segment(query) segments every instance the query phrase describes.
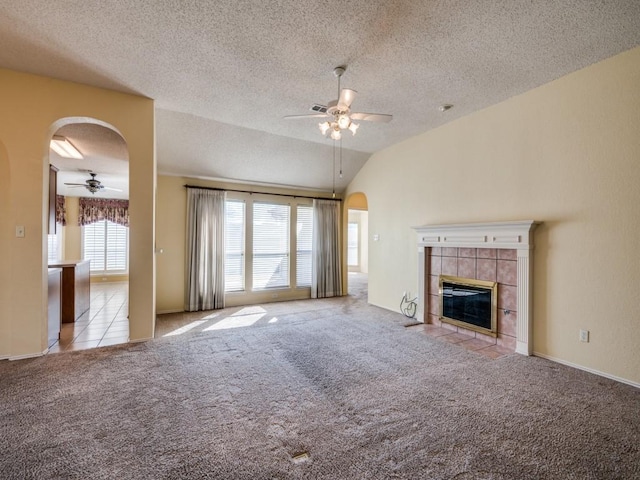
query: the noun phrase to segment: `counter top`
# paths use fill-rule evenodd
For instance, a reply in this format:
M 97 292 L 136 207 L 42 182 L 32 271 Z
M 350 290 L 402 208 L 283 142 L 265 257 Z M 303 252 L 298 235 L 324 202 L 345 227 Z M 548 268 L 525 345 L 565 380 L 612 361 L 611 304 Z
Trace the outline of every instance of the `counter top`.
M 75 266 L 84 264 L 90 262 L 90 260 L 63 260 L 65 261 L 60 260 L 62 261 L 58 261 L 48 264 L 49 268 L 75 267 Z

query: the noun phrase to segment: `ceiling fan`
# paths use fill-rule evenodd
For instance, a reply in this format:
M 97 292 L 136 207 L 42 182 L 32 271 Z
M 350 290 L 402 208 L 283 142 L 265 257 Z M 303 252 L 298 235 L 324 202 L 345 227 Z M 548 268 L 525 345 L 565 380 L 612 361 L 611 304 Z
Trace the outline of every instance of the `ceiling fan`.
M 326 136 L 328 135 L 334 140 L 340 140 L 342 136 L 342 130 L 348 129 L 354 136 L 360 124 L 355 124 L 353 120 L 369 121 L 386 123 L 392 120 L 392 115 L 386 114 L 368 113 L 352 112 L 350 108 L 354 100 L 357 93 L 356 91 L 348 88 L 340 89 L 340 79 L 346 70 L 346 66 L 340 66 L 333 70 L 334 74 L 338 79 L 338 99 L 329 102 L 327 106 L 314 104 L 310 109 L 318 113 L 302 115 L 290 115 L 283 118 L 288 119 L 315 118 L 328 118 L 328 120 L 319 123 L 319 127 L 322 134 Z
M 91 176 L 91 178 L 86 180 L 85 183 L 64 183 L 72 188 L 84 187 L 93 194 L 103 189 L 113 191 L 122 192 L 122 190 L 114 188 L 104 186 L 100 181 L 95 178 L 97 174 L 92 172 L 88 172 Z

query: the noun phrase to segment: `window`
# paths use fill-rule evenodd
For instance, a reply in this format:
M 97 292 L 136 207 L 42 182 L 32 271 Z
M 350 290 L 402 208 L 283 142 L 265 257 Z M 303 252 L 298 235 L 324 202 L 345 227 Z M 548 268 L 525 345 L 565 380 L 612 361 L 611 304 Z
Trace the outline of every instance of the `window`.
M 281 287 L 289 287 L 290 283 L 289 274 L 289 237 L 290 209 L 289 205 L 254 202 L 253 207 L 253 290 Z
M 359 244 L 359 229 L 358 223 L 353 223 L 349 222 L 348 225 L 348 236 L 347 245 L 348 243 L 347 260 L 348 266 L 359 266 L 358 242 Z
M 98 222 L 92 223 L 83 227 L 83 258 L 91 260 L 90 269 L 91 273 L 126 273 L 128 264 L 128 228 L 107 220 L 103 220 Z
M 312 263 L 312 243 L 313 221 L 313 206 L 301 205 L 297 207 L 296 266 L 296 287 L 311 287 Z
M 227 200 L 225 205 L 225 291 L 230 292 L 244 290 L 245 286 L 244 281 L 245 255 L 245 204 L 243 201 L 231 200 Z
M 59 236 L 56 232 L 56 234 L 48 234 L 48 263 L 51 264 L 58 262 L 61 258 L 60 245 L 60 241 Z M 58 231 L 61 229 L 58 227 Z

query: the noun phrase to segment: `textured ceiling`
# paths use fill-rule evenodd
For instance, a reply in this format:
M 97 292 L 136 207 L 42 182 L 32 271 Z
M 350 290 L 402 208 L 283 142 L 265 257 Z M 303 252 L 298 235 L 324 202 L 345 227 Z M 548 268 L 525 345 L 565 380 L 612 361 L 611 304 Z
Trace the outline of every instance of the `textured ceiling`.
M 540 85 L 640 44 L 640 0 L 492 0 L 480 1 L 270 0 L 256 1 L 84 0 L 57 2 L 34 0 L 0 0 L 0 66 L 148 96 L 157 102 L 158 172 L 331 189 L 332 142 L 320 136 L 315 120 L 283 120 L 283 116 L 306 113 L 313 102 L 324 104 L 337 97 L 337 83 L 332 71 L 336 65 L 348 65 L 341 85 L 359 91 L 352 108 L 358 111 L 394 114 L 390 124 L 363 123 L 356 137 L 344 136 L 344 177 L 337 180 L 337 188 L 342 190 L 372 152 Z M 456 105 L 452 110 L 440 114 L 438 106 L 447 102 Z

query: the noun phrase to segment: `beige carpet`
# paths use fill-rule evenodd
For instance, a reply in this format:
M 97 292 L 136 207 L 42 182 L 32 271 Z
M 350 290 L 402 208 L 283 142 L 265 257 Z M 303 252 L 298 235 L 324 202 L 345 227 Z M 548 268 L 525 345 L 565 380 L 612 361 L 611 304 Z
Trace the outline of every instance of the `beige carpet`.
M 403 328 L 406 317 L 366 305 L 359 296 L 193 314 L 191 324 L 178 314 L 158 320 L 164 336 L 149 343 L 57 354 L 19 362 L 0 362 L 0 478 L 9 479 L 458 479 L 640 479 L 640 390 L 541 359 L 512 355 L 494 360 Z

